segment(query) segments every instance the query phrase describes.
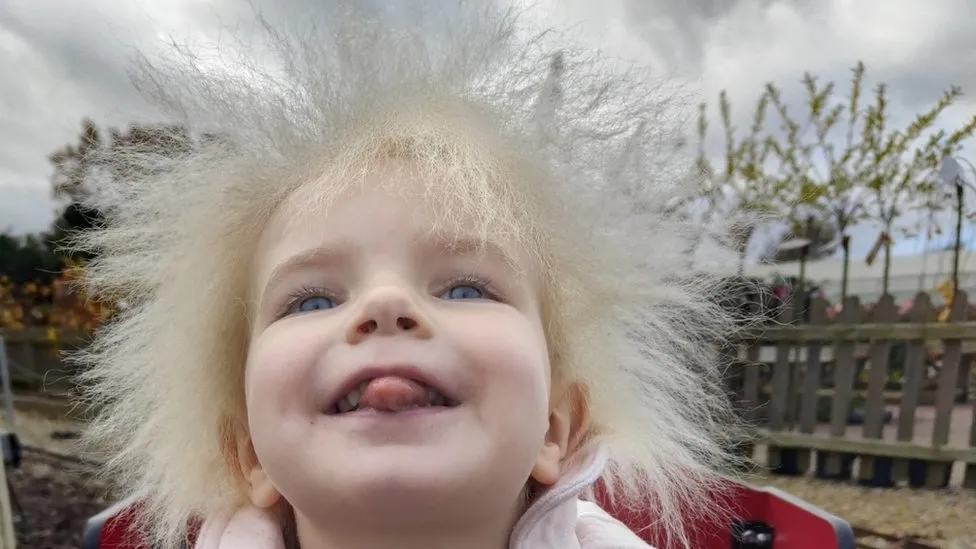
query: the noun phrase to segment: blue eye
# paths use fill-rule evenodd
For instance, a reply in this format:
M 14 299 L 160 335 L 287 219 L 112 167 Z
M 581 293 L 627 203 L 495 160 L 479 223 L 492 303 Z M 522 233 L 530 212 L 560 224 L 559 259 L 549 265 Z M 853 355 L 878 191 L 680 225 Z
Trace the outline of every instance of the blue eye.
M 320 296 L 311 296 L 299 302 L 298 307 L 298 312 L 305 312 L 335 308 L 335 304 L 332 299 Z
M 445 299 L 480 299 L 484 298 L 484 292 L 476 287 L 469 285 L 458 285 L 452 287 L 445 292 L 441 297 Z

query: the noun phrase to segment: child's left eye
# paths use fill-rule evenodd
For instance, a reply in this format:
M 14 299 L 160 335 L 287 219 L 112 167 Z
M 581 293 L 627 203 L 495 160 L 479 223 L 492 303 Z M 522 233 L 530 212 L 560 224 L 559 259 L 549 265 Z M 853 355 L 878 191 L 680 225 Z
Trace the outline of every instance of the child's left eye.
M 446 299 L 481 299 L 485 297 L 484 292 L 478 288 L 470 285 L 457 285 L 450 288 L 441 295 L 441 298 Z

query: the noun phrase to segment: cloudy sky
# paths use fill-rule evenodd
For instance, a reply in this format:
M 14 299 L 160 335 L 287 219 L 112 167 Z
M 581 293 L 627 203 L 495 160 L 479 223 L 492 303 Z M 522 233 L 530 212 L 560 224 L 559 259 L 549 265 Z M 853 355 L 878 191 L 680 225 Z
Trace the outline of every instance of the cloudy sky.
M 651 64 L 689 80 L 705 100 L 714 100 L 722 88 L 728 90 L 740 126 L 747 126 L 748 111 L 768 80 L 778 84 L 797 112 L 802 107 L 800 79 L 806 70 L 825 80 L 836 80 L 842 93 L 854 65 L 860 60 L 866 62 L 868 88 L 885 81 L 890 87 L 891 112 L 895 122 L 903 122 L 931 104 L 949 85 L 959 85 L 970 95 L 945 114 L 941 125 L 953 129 L 976 112 L 976 2 L 969 0 L 665 0 L 542 0 L 534 2 L 534 16 L 562 24 L 574 24 L 583 36 L 619 55 Z M 90 117 L 102 125 L 123 126 L 134 120 L 153 121 L 154 114 L 130 88 L 124 68 L 134 48 L 158 48 L 168 35 L 197 40 L 213 40 L 222 24 L 232 24 L 249 11 L 247 0 L 2 0 L 0 10 L 0 230 L 9 228 L 18 233 L 47 229 L 57 207 L 50 199 L 48 154 L 76 137 L 83 117 Z M 261 0 L 256 3 L 273 10 L 300 15 L 303 0 Z M 863 254 L 871 245 L 876 229 L 861 227 L 854 232 L 854 253 Z M 899 241 L 899 253 L 922 252 L 923 242 Z M 976 145 L 968 145 L 962 155 L 976 163 Z

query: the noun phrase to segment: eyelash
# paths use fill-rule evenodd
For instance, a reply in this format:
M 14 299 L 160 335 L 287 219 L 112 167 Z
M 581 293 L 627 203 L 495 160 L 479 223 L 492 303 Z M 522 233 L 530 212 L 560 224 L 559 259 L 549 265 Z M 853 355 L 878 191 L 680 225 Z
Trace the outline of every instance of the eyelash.
M 274 317 L 279 320 L 284 317 L 295 313 L 298 306 L 302 300 L 311 297 L 324 297 L 335 301 L 338 306 L 340 299 L 334 292 L 322 287 L 310 286 L 303 286 L 287 295 L 284 304 Z
M 335 301 L 338 307 L 340 300 L 335 293 L 323 287 L 303 286 L 292 292 L 287 296 L 283 307 L 276 313 L 275 318 L 279 319 L 295 313 L 295 310 L 302 300 L 311 297 L 324 297 Z M 476 287 L 484 293 L 484 297 L 494 301 L 505 302 L 500 292 L 496 290 L 492 281 L 486 277 L 472 274 L 462 274 L 451 278 L 441 286 L 440 294 L 458 285 L 468 285 Z
M 455 286 L 462 285 L 469 285 L 475 287 L 485 293 L 484 298 L 500 302 L 505 302 L 500 292 L 495 287 L 492 281 L 486 277 L 472 274 L 461 274 L 450 279 L 442 287 L 441 292 L 446 291 Z

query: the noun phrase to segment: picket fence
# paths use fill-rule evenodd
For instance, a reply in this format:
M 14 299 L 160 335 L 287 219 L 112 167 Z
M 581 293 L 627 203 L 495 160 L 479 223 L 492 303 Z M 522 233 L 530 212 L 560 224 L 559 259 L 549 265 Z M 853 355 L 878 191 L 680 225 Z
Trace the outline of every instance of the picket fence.
M 746 445 L 772 472 L 784 475 L 814 474 L 822 479 L 855 480 L 866 485 L 881 487 L 901 486 L 939 488 L 954 485 L 976 490 L 976 406 L 972 406 L 972 366 L 976 351 L 976 315 L 962 291 L 943 322 L 929 295 L 921 292 L 909 307 L 897 305 L 889 295 L 872 305 L 864 308 L 856 297 L 849 298 L 834 316 L 822 299 L 811 300 L 804 323 L 798 322 L 791 303 L 781 308 L 773 322 L 749 332 L 733 354 L 729 375 L 729 387 L 746 419 L 757 428 L 756 448 Z

